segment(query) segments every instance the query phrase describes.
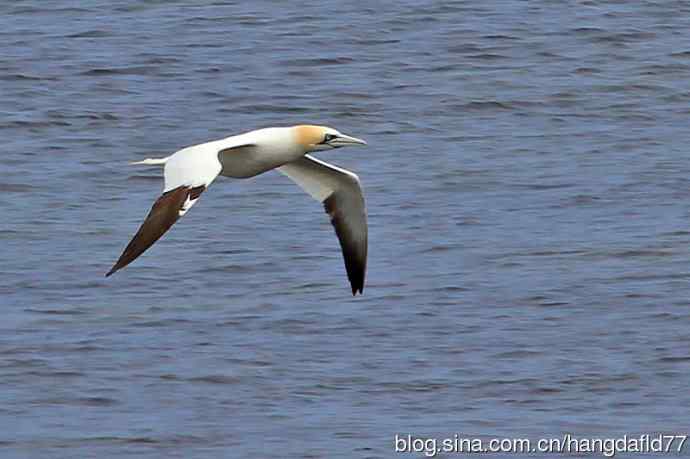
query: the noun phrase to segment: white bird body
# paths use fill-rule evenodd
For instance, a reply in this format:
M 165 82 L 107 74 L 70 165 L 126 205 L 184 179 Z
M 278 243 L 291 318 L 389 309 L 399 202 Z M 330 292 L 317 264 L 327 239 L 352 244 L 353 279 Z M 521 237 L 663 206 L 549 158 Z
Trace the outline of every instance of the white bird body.
M 247 178 L 266 172 L 289 162 L 299 159 L 306 153 L 304 148 L 297 141 L 295 131 L 291 128 L 266 128 L 241 135 L 227 138 L 219 142 L 219 146 L 223 152 L 218 156 L 222 166 L 221 175 L 234 178 Z M 242 145 L 257 145 L 259 148 L 241 148 Z
M 165 182 L 163 195 L 157 200 L 147 218 L 107 276 L 129 264 L 140 255 L 168 230 L 172 225 L 192 207 L 206 188 L 220 175 L 235 178 L 247 178 L 275 169 L 289 177 L 315 199 L 323 203 L 330 216 L 341 244 L 348 275 L 354 294 L 363 290 L 367 251 L 367 227 L 365 206 L 358 177 L 353 173 L 318 160 L 307 154 L 312 151 L 366 143 L 359 139 L 345 135 L 329 127 L 303 126 L 267 128 L 184 148 L 168 157 L 159 159 L 147 159 L 132 164 L 163 165 Z

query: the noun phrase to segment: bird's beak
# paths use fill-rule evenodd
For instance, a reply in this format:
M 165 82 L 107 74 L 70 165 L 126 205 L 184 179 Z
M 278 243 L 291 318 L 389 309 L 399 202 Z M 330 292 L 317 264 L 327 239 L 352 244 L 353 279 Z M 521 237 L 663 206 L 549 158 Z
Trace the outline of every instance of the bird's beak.
M 367 142 L 361 139 L 354 137 L 348 136 L 343 134 L 339 134 L 336 138 L 329 142 L 330 145 L 334 147 L 350 146 L 355 145 L 367 145 Z

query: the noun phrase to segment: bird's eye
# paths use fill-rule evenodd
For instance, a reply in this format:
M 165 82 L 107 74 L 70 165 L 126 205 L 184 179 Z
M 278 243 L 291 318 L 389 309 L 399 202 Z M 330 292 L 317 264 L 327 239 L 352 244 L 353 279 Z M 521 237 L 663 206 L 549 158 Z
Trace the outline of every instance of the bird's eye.
M 338 136 L 331 134 L 326 134 L 324 140 L 325 143 L 330 141 L 336 138 Z

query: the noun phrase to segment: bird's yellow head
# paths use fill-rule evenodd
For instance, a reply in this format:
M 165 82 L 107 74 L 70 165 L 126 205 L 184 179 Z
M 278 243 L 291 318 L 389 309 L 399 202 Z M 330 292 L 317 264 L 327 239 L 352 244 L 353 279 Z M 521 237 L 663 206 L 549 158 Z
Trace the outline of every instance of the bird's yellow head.
M 321 150 L 325 150 L 354 145 L 367 145 L 364 140 L 349 136 L 341 133 L 335 129 L 326 126 L 306 125 L 293 126 L 297 143 L 304 147 L 306 152 Z

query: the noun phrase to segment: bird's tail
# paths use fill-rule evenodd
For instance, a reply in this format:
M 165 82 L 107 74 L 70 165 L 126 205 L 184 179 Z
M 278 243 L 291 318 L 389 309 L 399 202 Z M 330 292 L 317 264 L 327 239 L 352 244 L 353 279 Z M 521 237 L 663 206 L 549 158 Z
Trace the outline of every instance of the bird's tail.
M 133 165 L 163 165 L 168 161 L 169 157 L 164 157 L 166 158 L 148 158 L 141 161 L 131 162 L 128 164 Z

